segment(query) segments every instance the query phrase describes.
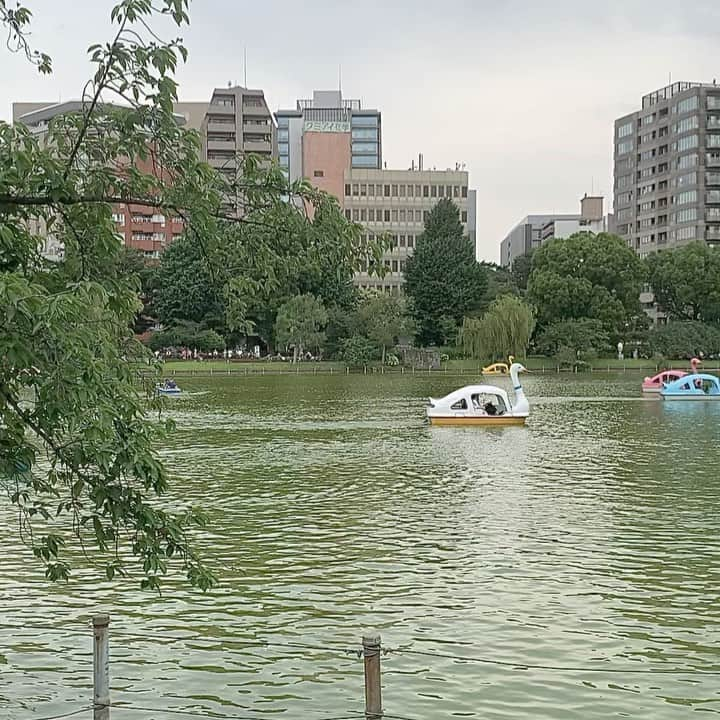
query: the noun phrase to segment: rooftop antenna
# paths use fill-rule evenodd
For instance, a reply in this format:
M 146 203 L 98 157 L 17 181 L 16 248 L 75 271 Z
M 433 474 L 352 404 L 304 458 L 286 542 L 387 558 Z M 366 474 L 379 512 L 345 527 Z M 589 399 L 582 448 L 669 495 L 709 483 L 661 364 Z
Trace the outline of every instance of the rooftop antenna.
M 341 95 L 342 95 L 342 68 L 340 63 L 338 66 L 338 89 Z
M 244 50 L 244 59 L 243 63 L 244 67 L 244 87 L 247 88 L 247 49 L 245 45 Z

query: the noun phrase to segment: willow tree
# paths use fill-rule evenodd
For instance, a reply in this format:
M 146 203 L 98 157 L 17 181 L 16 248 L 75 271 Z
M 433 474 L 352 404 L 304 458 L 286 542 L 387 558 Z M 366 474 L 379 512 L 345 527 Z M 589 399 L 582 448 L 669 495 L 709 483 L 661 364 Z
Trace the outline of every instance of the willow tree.
M 486 313 L 480 318 L 465 318 L 460 333 L 460 341 L 466 355 L 470 357 L 485 360 L 505 358 L 510 354 L 521 358 L 526 354 L 535 325 L 535 319 L 531 308 L 517 296 L 506 295 L 499 298 L 491 304 Z
M 335 200 L 302 182 L 289 184 L 278 167 L 265 168 L 252 158 L 237 158 L 241 171 L 227 181 L 199 159 L 200 135 L 179 125 L 172 109 L 178 93 L 173 71 L 188 54 L 180 39 L 163 41 L 152 27 L 156 19 L 179 28 L 188 24 L 188 0 L 123 0 L 111 11 L 112 40 L 88 49 L 94 69 L 78 111 L 55 117 L 42 137 L 19 125 L 0 124 L 0 384 L 0 489 L 5 491 L 11 515 L 19 517 L 19 537 L 29 545 L 52 581 L 69 577 L 70 543 L 102 568 L 108 579 L 133 570 L 128 558 L 136 557 L 142 587 L 157 588 L 165 573 L 182 569 L 191 583 L 205 589 L 213 584 L 214 576 L 192 547 L 192 528 L 204 523 L 203 514 L 176 498 L 171 512 L 156 498 L 168 490 L 168 473 L 154 450 L 160 429 L 149 417 L 135 360 L 145 360 L 145 351 L 134 339 L 130 327 L 140 306 L 138 279 L 120 271 L 121 245 L 111 213 L 118 203 L 155 209 L 184 219 L 186 233 L 202 249 L 209 276 L 223 297 L 229 325 L 244 327 L 257 296 L 282 286 L 287 276 L 330 244 L 335 258 L 365 259 L 380 249 L 365 247 L 359 228 L 346 222 Z M 51 60 L 28 45 L 29 11 L 0 2 L 0 23 L 8 33 L 8 47 L 26 56 L 42 72 L 51 72 Z M 49 235 L 64 248 L 64 259 L 49 263 L 40 251 Z M 316 207 L 313 221 L 305 212 L 308 203 Z M 228 211 L 228 197 L 236 201 Z

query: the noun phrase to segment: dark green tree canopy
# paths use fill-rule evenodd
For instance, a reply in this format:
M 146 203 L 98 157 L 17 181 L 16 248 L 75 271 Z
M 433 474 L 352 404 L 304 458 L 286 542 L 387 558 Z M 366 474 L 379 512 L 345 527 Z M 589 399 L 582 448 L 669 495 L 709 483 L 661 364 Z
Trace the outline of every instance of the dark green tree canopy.
M 207 257 L 198 240 L 188 233 L 175 240 L 163 254 L 157 275 L 157 281 L 155 307 L 158 318 L 163 325 L 168 326 L 180 321 L 203 323 L 224 318 L 225 314 L 225 305 L 222 298 L 222 288 L 219 288 L 210 268 Z
M 643 264 L 634 252 L 618 237 L 604 233 L 596 235 L 583 231 L 564 239 L 552 240 L 535 251 L 528 286 L 528 298 L 537 309 L 538 326 L 542 328 L 557 321 L 588 318 L 599 320 L 607 332 L 615 334 L 621 331 L 625 324 L 640 314 L 639 297 L 645 275 Z
M 648 280 L 654 291 L 656 300 L 661 308 L 672 320 L 701 320 L 715 322 L 720 320 L 720 252 L 702 242 L 694 242 L 682 247 L 668 250 L 649 256 L 647 260 L 648 272 Z
M 439 201 L 429 214 L 423 234 L 419 237 L 415 251 L 407 262 L 405 276 L 405 292 L 412 300 L 413 311 L 417 326 L 417 339 L 424 345 L 442 344 L 451 341 L 464 317 L 477 312 L 482 306 L 488 284 L 485 271 L 476 260 L 474 247 L 468 238 L 464 236 L 458 208 L 450 199 L 444 199 Z

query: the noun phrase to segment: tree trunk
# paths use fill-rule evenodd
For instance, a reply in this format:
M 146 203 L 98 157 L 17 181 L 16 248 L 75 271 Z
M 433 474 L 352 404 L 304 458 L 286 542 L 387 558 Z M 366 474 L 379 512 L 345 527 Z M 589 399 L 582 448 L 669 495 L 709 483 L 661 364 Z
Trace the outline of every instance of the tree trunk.
M 298 361 L 298 346 L 294 344 L 293 349 L 293 364 L 296 364 Z
M 386 351 L 386 347 L 383 343 L 382 350 L 382 363 L 383 367 L 385 365 Z

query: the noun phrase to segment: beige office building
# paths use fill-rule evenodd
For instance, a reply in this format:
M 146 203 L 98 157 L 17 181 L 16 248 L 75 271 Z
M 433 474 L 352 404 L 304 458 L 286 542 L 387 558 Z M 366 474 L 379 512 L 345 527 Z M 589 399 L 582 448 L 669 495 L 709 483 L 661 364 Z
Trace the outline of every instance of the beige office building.
M 399 294 L 404 281 L 403 276 L 407 259 L 411 256 L 424 227 L 424 223 L 429 213 L 439 200 L 449 197 L 458 206 L 462 223 L 466 232 L 475 215 L 468 189 L 468 175 L 467 171 L 405 170 L 389 170 L 349 168 L 345 172 L 343 207 L 347 218 L 364 226 L 369 237 L 390 234 L 392 245 L 383 258 L 388 273 L 383 278 L 369 275 L 367 271 L 357 273 L 353 282 L 362 289 L 373 289 Z M 475 234 L 473 223 L 471 236 Z

